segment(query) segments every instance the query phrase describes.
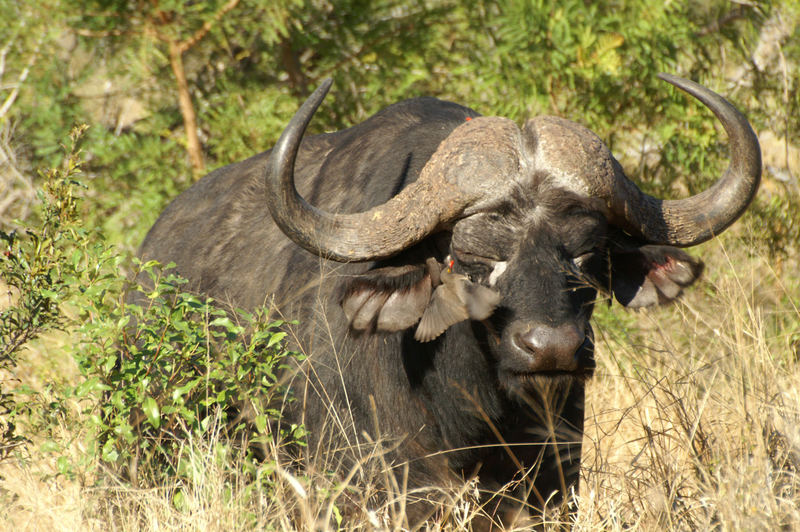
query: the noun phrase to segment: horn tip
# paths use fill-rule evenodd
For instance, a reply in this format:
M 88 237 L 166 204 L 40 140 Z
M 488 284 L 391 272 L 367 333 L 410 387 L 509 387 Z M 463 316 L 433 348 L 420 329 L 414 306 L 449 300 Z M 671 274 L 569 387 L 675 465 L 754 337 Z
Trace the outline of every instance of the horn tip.
M 699 90 L 703 89 L 703 87 L 691 80 L 667 73 L 662 72 L 657 74 L 658 78 L 682 90 L 691 94 Z
M 333 77 L 324 78 L 315 92 L 322 92 L 323 96 L 327 94 L 329 90 L 333 83 Z

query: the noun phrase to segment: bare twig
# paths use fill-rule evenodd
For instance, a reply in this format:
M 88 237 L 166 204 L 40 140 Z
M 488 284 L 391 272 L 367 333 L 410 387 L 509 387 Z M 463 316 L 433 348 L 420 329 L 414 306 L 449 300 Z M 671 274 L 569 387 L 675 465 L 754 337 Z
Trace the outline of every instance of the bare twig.
M 74 30 L 76 34 L 81 36 L 93 38 L 104 38 L 118 36 L 129 35 L 133 35 L 134 32 L 127 30 L 114 30 L 100 31 L 90 30 L 82 28 L 78 28 Z
M 177 83 L 179 106 L 183 117 L 187 143 L 187 149 L 194 175 L 198 177 L 204 170 L 204 164 L 201 144 L 197 131 L 198 125 L 183 61 L 183 54 L 195 45 L 206 36 L 213 26 L 217 22 L 227 13 L 237 6 L 240 0 L 229 0 L 220 10 L 216 12 L 212 19 L 208 20 L 190 37 L 182 41 L 178 41 L 160 34 L 157 29 L 153 28 L 155 37 L 168 45 L 170 62 Z M 158 15 L 162 24 L 168 25 L 171 21 L 165 12 L 159 10 Z
M 13 86 L 11 93 L 7 97 L 0 108 L 0 120 L 4 117 L 18 96 L 20 88 L 28 77 L 30 70 L 38 58 L 39 51 L 45 35 L 40 35 L 34 50 L 29 57 L 27 63 L 19 75 L 17 81 Z M 3 71 L 5 67 L 5 57 L 8 51 L 8 45 L 3 49 L 2 56 Z
M 198 127 L 196 115 L 190 93 L 188 81 L 186 77 L 182 54 L 179 43 L 172 41 L 168 43 L 170 63 L 177 85 L 180 110 L 183 118 L 187 142 L 187 149 L 193 171 L 196 177 L 204 170 L 204 164 L 201 145 L 197 131 Z
M 10 39 L 0 51 L 0 79 L 2 79 L 5 71 L 6 57 L 11 47 L 13 41 Z

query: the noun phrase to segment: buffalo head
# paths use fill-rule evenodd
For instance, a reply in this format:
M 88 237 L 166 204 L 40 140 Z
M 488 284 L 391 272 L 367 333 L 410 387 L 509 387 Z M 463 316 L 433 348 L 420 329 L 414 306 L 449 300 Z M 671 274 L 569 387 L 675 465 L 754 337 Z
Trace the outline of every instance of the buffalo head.
M 684 200 L 661 200 L 645 194 L 625 176 L 621 166 L 600 139 L 582 125 L 549 115 L 528 120 L 521 130 L 511 120 L 495 117 L 469 117 L 445 138 L 414 181 L 388 201 L 361 213 L 334 214 L 312 207 L 296 193 L 293 182 L 294 161 L 305 128 L 330 86 L 330 79 L 311 95 L 289 124 L 271 154 L 266 171 L 267 204 L 276 223 L 296 244 L 326 259 L 345 262 L 389 260 L 429 238 L 437 243 L 426 262 L 374 269 L 350 284 L 342 303 L 352 330 L 394 332 L 416 326 L 416 341 L 432 341 L 451 326 L 470 319 L 483 347 L 491 353 L 501 386 L 516 390 L 542 377 L 583 376 L 592 371 L 593 340 L 589 320 L 598 289 L 612 295 L 627 307 L 643 307 L 672 301 L 701 274 L 702 263 L 676 248 L 697 245 L 720 233 L 742 214 L 757 190 L 761 169 L 759 144 L 746 119 L 722 97 L 693 82 L 665 74 L 659 77 L 698 98 L 719 118 L 730 139 L 731 163 L 719 180 L 707 190 Z

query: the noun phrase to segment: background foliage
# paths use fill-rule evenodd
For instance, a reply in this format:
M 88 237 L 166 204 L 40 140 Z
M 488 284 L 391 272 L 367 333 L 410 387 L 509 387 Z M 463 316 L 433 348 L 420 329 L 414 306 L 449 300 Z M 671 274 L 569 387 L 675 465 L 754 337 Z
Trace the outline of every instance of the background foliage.
M 166 204 L 205 172 L 270 148 L 302 100 L 327 76 L 335 85 L 310 127 L 314 133 L 352 126 L 390 103 L 412 96 L 431 95 L 465 104 L 487 115 L 505 115 L 519 122 L 539 114 L 553 114 L 579 121 L 599 134 L 642 188 L 655 195 L 681 197 L 706 187 L 727 165 L 726 137 L 704 107 L 655 77 L 662 70 L 695 80 L 730 98 L 750 119 L 763 144 L 765 168 L 763 187 L 743 221 L 725 235 L 739 268 L 761 259 L 781 290 L 759 297 L 751 320 L 761 321 L 784 361 L 767 348 L 764 355 L 784 369 L 798 350 L 796 267 L 800 225 L 797 175 L 800 170 L 800 6 L 780 0 L 655 2 L 644 0 L 372 0 L 236 0 L 201 2 L 162 0 L 0 0 L 5 23 L 0 24 L 0 218 L 3 288 L 0 357 L 0 457 L 28 457 L 35 446 L 56 457 L 58 474 L 92 485 L 101 482 L 87 465 L 93 456 L 151 466 L 147 478 L 191 477 L 179 464 L 193 463 L 172 436 L 181 433 L 206 438 L 211 416 L 222 415 L 216 426 L 229 426 L 225 409 L 244 400 L 269 405 L 274 371 L 286 358 L 275 323 L 264 316 L 241 316 L 241 324 L 228 321 L 212 303 L 181 293 L 179 280 L 163 280 L 151 301 L 167 298 L 176 306 L 149 305 L 142 325 L 126 339 L 124 310 L 119 297 L 132 266 L 130 255 Z M 619 353 L 641 341 L 635 318 L 601 310 L 597 321 Z M 633 355 L 616 360 L 615 372 L 641 371 Z M 268 426 L 266 405 L 249 421 L 263 433 Z M 324 502 L 319 519 L 335 520 L 338 506 Z M 69 134 L 77 124 L 88 124 L 79 148 Z M 288 475 L 276 470 L 267 475 L 277 491 Z M 699 289 L 710 299 L 721 295 L 718 285 L 706 284 Z M 760 304 L 766 300 L 782 309 L 763 318 Z M 686 338 L 676 341 L 684 351 L 703 350 Z M 27 369 L 30 352 L 41 355 L 36 372 Z M 184 348 L 176 351 L 161 340 L 170 334 Z M 85 434 L 67 428 L 71 422 L 94 428 Z M 288 481 L 282 487 L 297 494 L 305 486 Z M 719 472 L 702 458 L 696 471 Z M 243 371 L 260 386 L 240 386 Z M 120 344 L 128 357 L 120 364 L 114 356 Z M 323 500 L 341 488 L 333 485 L 324 488 Z M 213 342 L 218 359 L 203 358 Z M 192 374 L 216 376 L 201 384 Z M 246 489 L 247 508 L 252 508 L 254 494 Z M 719 330 L 709 325 L 705 332 L 718 339 Z M 267 344 L 273 357 L 258 358 Z M 255 512 L 245 526 L 259 524 Z M 240 468 L 258 468 L 245 459 Z M 252 334 L 241 339 L 243 324 Z
M 209 170 L 269 148 L 298 104 L 324 77 L 334 77 L 335 89 L 312 127 L 318 131 L 351 126 L 389 103 L 411 96 L 434 95 L 470 105 L 484 114 L 498 114 L 518 120 L 546 112 L 580 120 L 610 142 L 630 165 L 631 173 L 655 192 L 667 192 L 678 176 L 695 175 L 689 186 L 702 188 L 719 165 L 721 139 L 699 104 L 686 98 L 654 77 L 660 70 L 681 74 L 732 96 L 760 130 L 767 128 L 797 144 L 797 76 L 792 76 L 797 7 L 768 3 L 738 4 L 727 1 L 662 3 L 504 0 L 499 2 L 405 1 L 242 0 L 233 2 L 41 2 L 23 6 L 8 2 L 11 24 L 5 29 L 7 82 L 34 62 L 7 121 L 14 124 L 16 145 L 33 167 L 52 164 L 60 138 L 76 123 L 99 124 L 89 132 L 90 158 L 86 168 L 104 194 L 119 194 L 98 209 L 109 232 L 134 246 L 165 202 L 191 182 L 178 84 L 170 64 L 169 42 L 189 42 L 202 28 L 209 30 L 182 54 L 205 162 Z M 641 149 L 666 148 L 663 158 L 642 162 Z
M 46 0 L 22 5 L 4 0 L 11 23 L 2 30 L 5 46 L 4 83 L 15 88 L 15 104 L 2 119 L 13 134 L 13 150 L 22 168 L 50 167 L 59 155 L 58 143 L 75 124 L 88 122 L 86 171 L 97 199 L 86 204 L 90 224 L 99 225 L 112 240 L 133 249 L 167 201 L 201 175 L 191 170 L 180 86 L 170 60 L 170 42 L 188 43 L 181 56 L 205 167 L 210 170 L 269 148 L 301 101 L 324 77 L 334 77 L 334 89 L 311 127 L 318 132 L 356 124 L 385 105 L 410 96 L 434 95 L 519 121 L 544 112 L 581 121 L 604 138 L 643 187 L 660 195 L 704 188 L 725 162 L 724 139 L 701 105 L 659 81 L 654 74 L 663 71 L 681 74 L 730 96 L 751 119 L 757 131 L 768 130 L 794 147 L 798 144 L 797 29 L 798 7 L 770 2 L 739 3 L 726 0 L 655 3 L 641 0 L 604 2 L 524 0 L 481 1 L 241 0 L 196 3 Z M 788 220 L 770 216 L 780 210 L 798 211 L 785 197 L 779 205 L 759 204 L 779 248 L 798 233 Z M 778 172 L 777 186 L 796 186 L 795 175 Z M 23 84 L 14 84 L 29 65 Z

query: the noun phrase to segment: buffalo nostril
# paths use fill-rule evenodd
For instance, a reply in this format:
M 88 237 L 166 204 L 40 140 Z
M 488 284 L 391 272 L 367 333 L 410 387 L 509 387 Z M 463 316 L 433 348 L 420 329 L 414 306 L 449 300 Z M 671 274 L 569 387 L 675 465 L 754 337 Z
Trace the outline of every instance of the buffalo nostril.
M 539 324 L 535 324 L 523 332 L 517 333 L 514 337 L 514 341 L 517 346 L 528 354 L 531 364 L 530 371 L 536 372 L 543 371 L 577 371 L 582 365 L 579 354 L 586 338 L 585 333 L 574 324 L 565 324 L 554 327 Z

